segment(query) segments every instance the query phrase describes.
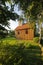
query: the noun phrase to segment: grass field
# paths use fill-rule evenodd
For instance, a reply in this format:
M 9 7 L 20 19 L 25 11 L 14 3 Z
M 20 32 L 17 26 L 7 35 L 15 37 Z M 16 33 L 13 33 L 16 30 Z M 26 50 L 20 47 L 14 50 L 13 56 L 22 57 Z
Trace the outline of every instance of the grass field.
M 41 55 L 41 50 L 39 46 L 39 43 L 37 43 L 32 40 L 33 41 L 23 40 L 18 40 L 14 38 L 8 37 L 10 38 L 7 38 L 0 40 L 0 65 L 39 65 L 37 64 L 41 65 L 39 64 L 43 65 L 43 61 Z

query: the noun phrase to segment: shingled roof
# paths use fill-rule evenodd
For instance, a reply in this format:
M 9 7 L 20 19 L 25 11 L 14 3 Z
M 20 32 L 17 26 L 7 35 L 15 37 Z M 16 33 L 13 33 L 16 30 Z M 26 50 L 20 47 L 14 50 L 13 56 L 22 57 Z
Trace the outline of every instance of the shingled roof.
M 25 29 L 32 29 L 33 27 L 29 24 L 24 24 L 21 26 L 16 27 L 15 31 L 16 30 L 20 30 Z

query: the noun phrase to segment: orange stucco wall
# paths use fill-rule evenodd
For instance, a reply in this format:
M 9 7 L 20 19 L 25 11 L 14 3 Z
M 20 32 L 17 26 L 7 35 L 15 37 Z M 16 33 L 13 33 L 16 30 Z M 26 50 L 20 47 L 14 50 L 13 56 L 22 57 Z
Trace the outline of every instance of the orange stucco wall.
M 26 34 L 26 30 L 15 30 L 15 35 L 17 39 L 29 40 L 32 40 L 34 37 L 34 29 L 28 29 L 28 34 Z M 19 31 L 19 35 L 18 33 Z

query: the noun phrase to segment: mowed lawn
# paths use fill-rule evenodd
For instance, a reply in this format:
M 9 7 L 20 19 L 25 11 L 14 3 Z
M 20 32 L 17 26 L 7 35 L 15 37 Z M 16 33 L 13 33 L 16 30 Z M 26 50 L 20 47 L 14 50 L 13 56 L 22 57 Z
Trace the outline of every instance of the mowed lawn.
M 43 65 L 43 61 L 41 55 L 41 50 L 39 46 L 39 43 L 37 43 L 32 40 L 18 40 L 13 37 L 14 38 L 8 37 L 10 38 L 7 38 L 0 40 L 0 64 L 3 65 L 39 65 L 37 64 L 41 65 L 39 64 Z

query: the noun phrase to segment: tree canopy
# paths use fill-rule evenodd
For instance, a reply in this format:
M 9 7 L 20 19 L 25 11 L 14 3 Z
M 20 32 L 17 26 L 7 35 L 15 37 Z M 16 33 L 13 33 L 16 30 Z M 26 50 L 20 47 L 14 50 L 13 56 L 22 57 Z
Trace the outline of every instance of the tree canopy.
M 19 17 L 18 16 L 15 12 L 14 14 L 14 5 L 17 4 L 19 5 L 19 9 L 23 10 L 26 15 L 29 16 L 31 17 L 29 18 L 37 19 L 38 15 L 40 16 L 40 14 L 43 18 L 43 0 L 0 0 L 0 24 L 2 24 L 7 25 L 8 23 L 9 18 L 10 19 L 14 20 Z M 10 5 L 10 11 L 9 9 L 8 5 L 7 7 L 6 4 L 8 1 Z M 6 21 L 6 22 L 5 23 L 5 21 Z
M 16 4 L 19 3 L 19 8 L 23 10 L 24 11 L 24 15 L 25 14 L 29 17 L 30 15 L 30 18 L 35 19 L 39 18 L 37 17 L 41 15 L 43 18 L 43 0 L 13 0 Z
M 9 27 L 9 22 L 7 21 L 11 19 L 14 20 L 16 19 L 20 16 L 14 12 L 13 11 L 14 7 L 13 9 L 13 6 L 10 1 L 12 0 L 0 0 L 0 30 L 4 31 L 2 30 L 4 29 L 5 31 L 5 26 Z M 8 5 L 7 7 L 6 4 L 8 1 L 10 5 L 10 11 L 9 9 Z

